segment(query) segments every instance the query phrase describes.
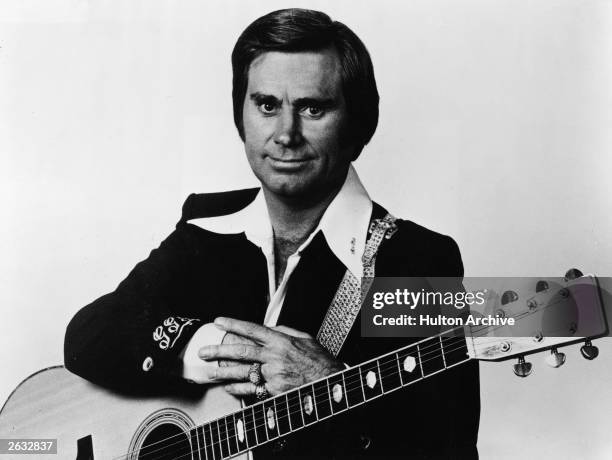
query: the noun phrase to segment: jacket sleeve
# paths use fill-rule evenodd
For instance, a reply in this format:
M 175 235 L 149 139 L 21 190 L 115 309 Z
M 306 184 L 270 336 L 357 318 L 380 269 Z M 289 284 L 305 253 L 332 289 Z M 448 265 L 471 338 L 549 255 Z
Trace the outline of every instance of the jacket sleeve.
M 190 338 L 202 323 L 200 319 L 190 317 L 185 314 L 187 272 L 193 262 L 193 235 L 190 236 L 188 226 L 180 223 L 174 232 L 156 249 L 151 252 L 148 258 L 137 265 L 112 293 L 103 296 L 83 308 L 73 317 L 66 330 L 64 349 L 65 366 L 72 372 L 95 383 L 106 386 L 124 388 L 128 386 L 153 384 L 181 374 L 181 362 L 178 356 Z

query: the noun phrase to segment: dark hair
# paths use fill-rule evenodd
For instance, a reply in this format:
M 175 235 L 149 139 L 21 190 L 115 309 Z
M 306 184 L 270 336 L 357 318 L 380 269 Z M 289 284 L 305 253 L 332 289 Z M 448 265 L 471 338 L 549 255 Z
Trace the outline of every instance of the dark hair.
M 272 12 L 259 18 L 249 25 L 239 37 L 232 53 L 233 83 L 232 93 L 234 120 L 240 136 L 244 142 L 243 115 L 243 106 L 248 84 L 248 74 L 250 65 L 255 58 L 268 51 L 283 51 L 287 52 L 316 51 L 331 47 L 337 51 L 340 59 L 342 88 L 349 118 L 348 135 L 357 148 L 357 155 L 369 141 L 376 130 L 379 112 L 378 108 L 379 98 L 370 56 L 364 44 L 347 26 L 337 21 L 332 21 L 330 17 L 322 12 L 303 9 L 285 9 Z

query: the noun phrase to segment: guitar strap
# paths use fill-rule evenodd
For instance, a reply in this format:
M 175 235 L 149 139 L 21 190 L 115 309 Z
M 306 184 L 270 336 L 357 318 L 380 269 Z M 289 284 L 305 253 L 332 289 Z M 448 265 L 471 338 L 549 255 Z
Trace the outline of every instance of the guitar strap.
M 335 357 L 337 356 L 356 319 L 362 304 L 361 294 L 362 286 L 367 293 L 375 274 L 375 262 L 379 247 L 383 240 L 388 239 L 397 231 L 396 218 L 390 214 L 386 214 L 385 218 L 372 220 L 368 231 L 369 235 L 362 258 L 363 274 L 363 287 L 358 278 L 347 269 L 330 305 L 317 335 L 317 341 Z

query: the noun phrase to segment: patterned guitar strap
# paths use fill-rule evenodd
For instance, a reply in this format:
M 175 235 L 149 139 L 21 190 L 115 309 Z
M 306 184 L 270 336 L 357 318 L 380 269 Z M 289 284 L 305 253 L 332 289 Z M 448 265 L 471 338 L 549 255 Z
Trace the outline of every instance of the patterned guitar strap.
M 331 303 L 317 335 L 318 342 L 330 352 L 333 356 L 337 356 L 356 319 L 361 307 L 361 281 L 347 269 Z M 365 293 L 369 288 L 375 273 L 375 262 L 379 247 L 384 239 L 388 239 L 397 231 L 396 218 L 389 213 L 382 219 L 376 219 L 372 221 L 368 230 L 369 235 L 362 258 Z

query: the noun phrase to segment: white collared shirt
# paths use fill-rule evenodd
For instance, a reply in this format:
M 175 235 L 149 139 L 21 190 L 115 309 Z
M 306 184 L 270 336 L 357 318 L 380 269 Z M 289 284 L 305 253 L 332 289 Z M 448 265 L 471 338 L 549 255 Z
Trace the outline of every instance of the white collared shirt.
M 297 251 L 288 258 L 286 268 L 280 284 L 276 286 L 273 232 L 263 192 L 259 192 L 253 202 L 243 209 L 233 214 L 217 217 L 193 219 L 190 223 L 212 232 L 226 234 L 238 234 L 244 232 L 249 241 L 261 248 L 267 262 L 269 286 L 269 301 L 263 325 L 273 328 L 277 323 L 287 291 L 287 286 L 293 272 L 299 263 L 302 253 L 309 245 L 316 234 L 321 231 L 329 247 L 336 256 L 358 279 L 362 277 L 363 269 L 361 260 L 365 247 L 368 229 L 373 205 L 355 170 L 351 164 L 344 184 L 325 211 L 318 225 L 300 246 Z M 201 346 L 221 343 L 225 333 L 210 323 L 200 327 L 186 346 L 183 358 L 183 376 L 199 383 L 206 383 L 205 367 L 212 365 L 199 359 L 197 352 Z

